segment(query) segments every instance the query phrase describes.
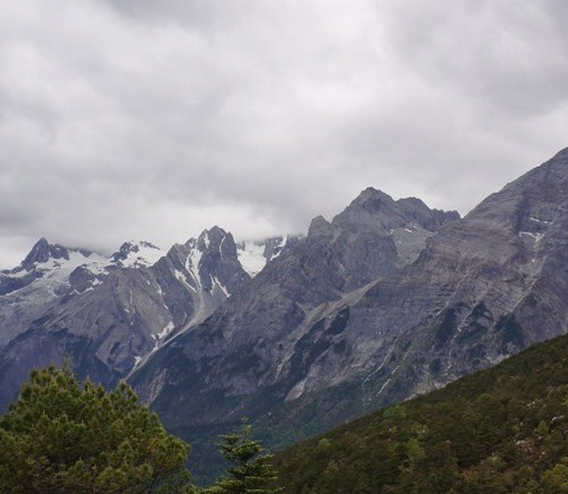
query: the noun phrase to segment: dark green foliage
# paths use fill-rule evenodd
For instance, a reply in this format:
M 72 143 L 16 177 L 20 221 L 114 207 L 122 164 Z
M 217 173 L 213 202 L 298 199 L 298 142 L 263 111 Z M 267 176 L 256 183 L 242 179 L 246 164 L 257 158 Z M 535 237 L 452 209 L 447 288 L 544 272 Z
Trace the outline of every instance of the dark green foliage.
M 401 494 L 498 494 L 502 493 L 537 494 L 568 493 L 568 336 L 563 336 L 532 348 L 503 362 L 494 368 L 462 379 L 443 389 L 365 417 L 324 435 L 298 444 L 278 454 L 276 460 L 282 484 L 290 494 L 378 493 Z M 515 331 L 515 321 L 510 321 L 503 326 L 504 331 Z
M 263 449 L 259 442 L 251 439 L 251 426 L 244 420 L 241 430 L 238 434 L 222 435 L 221 453 L 230 463 L 228 470 L 229 476 L 220 478 L 215 485 L 205 490 L 205 494 L 274 494 L 280 491 L 274 488 L 277 479 L 275 467 L 272 465 L 273 455 L 263 455 Z
M 108 393 L 101 387 L 88 381 L 81 385 L 68 369 L 50 367 L 41 371 L 32 371 L 29 381 L 23 386 L 19 399 L 0 420 L 0 493 L 13 494 L 71 493 L 78 494 L 116 494 L 172 493 L 189 492 L 187 471 L 184 466 L 190 447 L 165 431 L 157 416 L 139 403 L 137 396 L 126 384 L 119 385 L 117 389 Z

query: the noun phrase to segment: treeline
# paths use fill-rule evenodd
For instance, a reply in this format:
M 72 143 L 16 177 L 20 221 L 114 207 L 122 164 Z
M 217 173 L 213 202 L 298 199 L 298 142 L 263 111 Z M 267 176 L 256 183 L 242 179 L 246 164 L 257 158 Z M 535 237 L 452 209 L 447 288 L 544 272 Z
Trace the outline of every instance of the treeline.
M 379 493 L 400 494 L 434 494 L 439 493 L 462 494 L 568 494 L 568 337 L 564 336 L 536 346 L 505 361 L 493 368 L 462 379 L 440 390 L 360 419 L 329 433 L 293 446 L 277 455 L 276 460 L 282 483 L 289 494 Z
M 237 433 L 221 436 L 221 451 L 229 466 L 225 474 L 206 489 L 195 486 L 186 467 L 190 446 L 166 432 L 155 414 L 142 405 L 133 391 L 124 383 L 111 393 L 89 382 L 80 383 L 68 369 L 49 368 L 32 372 L 17 401 L 0 420 L 0 494 L 94 493 L 119 494 L 269 494 L 283 491 L 289 494 L 504 494 L 568 494 L 568 335 L 531 348 L 491 369 L 462 379 L 438 391 L 378 412 L 282 451 L 275 458 L 264 453 L 261 444 L 252 438 L 250 426 L 245 422 Z

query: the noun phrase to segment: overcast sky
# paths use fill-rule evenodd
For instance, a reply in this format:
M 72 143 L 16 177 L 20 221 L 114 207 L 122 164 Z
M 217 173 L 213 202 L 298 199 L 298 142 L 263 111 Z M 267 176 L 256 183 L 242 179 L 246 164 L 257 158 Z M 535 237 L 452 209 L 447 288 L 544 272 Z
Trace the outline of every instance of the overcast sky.
M 55 242 L 113 252 L 126 239 L 148 239 L 165 248 L 217 223 L 240 238 L 257 238 L 284 232 L 305 232 L 311 218 L 321 213 L 330 219 L 367 186 L 377 187 L 395 197 L 420 196 L 430 207 L 468 211 L 489 194 L 568 145 L 568 3 L 564 0 L 375 0 L 239 0 L 24 0 L 0 0 L 0 269 L 15 266 L 39 236 Z

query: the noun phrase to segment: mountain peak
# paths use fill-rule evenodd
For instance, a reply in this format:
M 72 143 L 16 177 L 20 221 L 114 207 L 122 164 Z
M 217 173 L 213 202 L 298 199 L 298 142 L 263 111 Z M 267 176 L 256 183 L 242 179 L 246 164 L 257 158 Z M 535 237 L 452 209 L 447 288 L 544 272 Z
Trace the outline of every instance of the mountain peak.
M 308 236 L 311 237 L 318 235 L 319 236 L 327 236 L 332 234 L 332 228 L 330 223 L 321 215 L 319 215 L 312 220 L 309 227 L 308 232 Z
M 28 254 L 22 262 L 20 266 L 27 271 L 31 270 L 35 264 L 41 264 L 46 262 L 50 259 L 64 259 L 69 260 L 69 253 L 67 248 L 57 244 L 51 244 L 42 236 L 34 245 Z
M 163 254 L 162 250 L 158 247 L 150 242 L 142 240 L 143 241 L 128 241 L 123 243 L 118 251 L 111 255 L 111 260 L 112 262 L 123 267 L 132 267 L 149 266 L 155 263 Z
M 353 228 L 355 224 L 361 226 L 365 225 L 374 230 L 378 229 L 386 232 L 391 229 L 403 226 L 408 222 L 404 209 L 389 195 L 379 190 L 372 187 L 368 187 L 359 194 L 350 204 L 346 209 L 333 218 L 332 225 L 344 228 Z
M 230 239 L 230 243 L 234 243 L 233 238 L 231 233 L 226 231 L 222 228 L 216 225 L 208 229 L 203 230 L 197 239 L 197 245 L 199 250 L 203 251 L 210 248 L 210 245 L 213 249 L 218 250 L 221 244 L 226 239 Z
M 384 200 L 389 201 L 394 201 L 391 196 L 380 190 L 370 186 L 363 190 L 355 199 L 351 204 L 364 205 L 372 202 Z
M 565 191 L 568 184 L 568 148 L 565 148 L 543 164 L 527 172 L 484 200 L 465 217 L 471 220 L 481 220 L 486 221 L 494 227 L 519 232 L 524 231 L 536 234 L 544 233 L 548 226 L 559 220 L 563 217 L 568 206 L 568 201 Z

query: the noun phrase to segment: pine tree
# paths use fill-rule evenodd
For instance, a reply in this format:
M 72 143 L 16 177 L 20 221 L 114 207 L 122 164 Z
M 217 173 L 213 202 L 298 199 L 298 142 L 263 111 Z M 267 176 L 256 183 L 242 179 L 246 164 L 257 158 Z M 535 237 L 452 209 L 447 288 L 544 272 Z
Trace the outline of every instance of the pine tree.
M 216 484 L 205 490 L 205 494 L 274 494 L 282 491 L 276 488 L 277 475 L 276 470 L 272 463 L 273 455 L 264 455 L 261 444 L 251 438 L 251 425 L 244 419 L 239 433 L 220 436 L 222 441 L 220 452 L 229 461 L 231 465 L 228 469 L 229 476 L 220 478 Z
M 68 369 L 49 368 L 39 371 L 32 371 L 28 382 L 23 386 L 19 399 L 0 420 L 0 493 L 21 494 L 63 493 L 86 494 L 114 494 L 178 493 L 187 488 L 189 474 L 184 467 L 190 446 L 165 431 L 157 416 L 140 403 L 135 393 L 125 384 L 120 384 L 116 390 L 107 393 L 103 388 L 88 381 L 82 385 Z

